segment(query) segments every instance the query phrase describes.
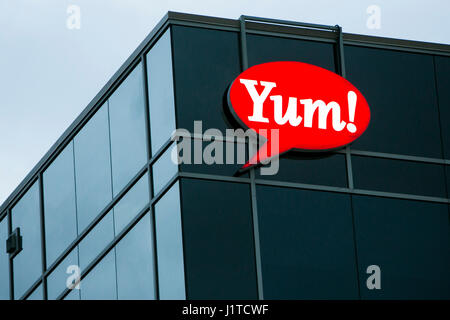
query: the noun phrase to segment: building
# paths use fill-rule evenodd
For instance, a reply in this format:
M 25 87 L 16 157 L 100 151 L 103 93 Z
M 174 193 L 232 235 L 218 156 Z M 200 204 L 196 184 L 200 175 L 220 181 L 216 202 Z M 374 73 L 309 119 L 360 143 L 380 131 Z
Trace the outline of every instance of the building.
M 449 209 L 450 163 L 450 46 L 343 33 L 340 28 L 249 17 L 233 20 L 169 12 L 0 208 L 0 299 L 413 299 L 450 299 L 450 216 Z M 367 132 L 349 147 L 331 152 L 312 154 L 289 152 L 281 157 L 279 173 L 263 177 L 257 168 L 236 176 L 241 164 L 183 164 L 177 167 L 170 159 L 172 131 L 177 127 L 192 130 L 195 119 L 203 121 L 203 128 L 231 129 L 232 122 L 224 111 L 225 91 L 244 67 L 271 61 L 285 60 L 306 62 L 342 74 L 364 93 L 371 108 L 372 120 Z M 366 283 L 375 265 L 379 267 L 382 288 L 369 289 Z M 80 290 L 67 288 L 78 272 L 77 265 L 81 271 Z

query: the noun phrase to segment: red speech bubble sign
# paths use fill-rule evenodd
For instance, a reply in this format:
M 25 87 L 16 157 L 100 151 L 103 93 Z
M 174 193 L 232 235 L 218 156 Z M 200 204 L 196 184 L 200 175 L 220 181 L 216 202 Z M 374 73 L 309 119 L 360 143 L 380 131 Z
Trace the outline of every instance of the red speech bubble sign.
M 232 83 L 228 92 L 228 104 L 231 112 L 242 126 L 249 128 L 266 137 L 266 142 L 243 168 L 247 167 L 293 149 L 299 149 L 305 151 L 328 151 L 340 148 L 354 141 L 366 130 L 370 121 L 370 110 L 366 100 L 359 90 L 343 77 L 320 67 L 300 62 L 286 61 L 282 62 L 271 62 L 253 66 L 240 74 Z M 278 148 L 272 148 L 272 142 L 269 134 L 272 129 L 278 129 Z

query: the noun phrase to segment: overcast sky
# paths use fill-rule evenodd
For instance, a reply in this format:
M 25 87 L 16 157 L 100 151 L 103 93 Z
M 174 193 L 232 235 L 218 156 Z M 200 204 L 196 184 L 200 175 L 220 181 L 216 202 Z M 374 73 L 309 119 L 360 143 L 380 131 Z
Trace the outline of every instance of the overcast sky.
M 237 19 L 241 14 L 332 25 L 339 24 L 347 32 L 450 44 L 450 0 L 315 0 L 311 1 L 297 0 L 226 0 L 222 1 L 206 0 L 183 1 L 137 0 L 0 0 L 0 202 L 1 204 L 29 172 L 117 70 L 168 10 Z M 68 9 L 73 4 L 80 8 L 80 29 L 67 29 Z M 373 4 L 380 9 L 380 29 L 371 29 L 366 25 L 371 14 L 366 11 Z

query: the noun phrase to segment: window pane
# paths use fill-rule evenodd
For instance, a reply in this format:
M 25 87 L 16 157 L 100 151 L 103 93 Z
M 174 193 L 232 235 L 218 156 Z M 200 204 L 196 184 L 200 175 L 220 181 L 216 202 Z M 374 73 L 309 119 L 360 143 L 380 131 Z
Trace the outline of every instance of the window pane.
M 74 271 L 67 268 L 70 266 L 79 266 L 78 255 L 78 248 L 75 248 L 55 269 L 47 278 L 47 292 L 49 300 L 56 300 L 62 292 L 66 289 L 67 285 L 67 281 L 69 277 L 75 275 Z M 78 290 L 72 290 L 75 291 L 80 291 Z
M 184 161 L 180 166 L 180 171 L 196 173 L 219 175 L 234 176 L 249 159 L 249 148 L 247 144 L 239 142 L 208 141 L 203 141 L 199 139 L 182 138 L 178 144 L 180 160 Z M 196 161 L 195 154 L 196 150 L 200 150 L 198 162 Z M 190 151 L 190 157 L 187 157 L 190 163 L 183 158 L 183 154 L 189 154 Z M 248 173 L 240 173 L 238 177 L 248 177 Z M 206 157 L 210 158 L 212 162 L 205 162 L 208 161 Z M 195 147 L 197 143 L 199 147 Z
M 149 187 L 148 174 L 146 173 L 128 192 L 114 207 L 115 235 L 118 235 L 135 217 L 149 202 Z
M 114 224 L 113 213 L 109 212 L 93 229 L 79 244 L 79 260 L 81 269 L 83 270 L 99 255 L 114 238 Z
M 80 290 L 71 290 L 69 294 L 64 297 L 63 300 L 80 300 Z
M 74 167 L 73 152 L 73 143 L 71 142 L 53 162 L 43 175 L 44 199 L 45 232 L 47 265 L 50 266 L 55 260 L 69 245 L 77 236 L 77 222 L 75 192 Z
M 153 178 L 153 194 L 155 195 L 159 193 L 162 189 L 178 171 L 178 166 L 173 162 L 171 157 L 172 151 L 175 146 L 174 144 L 168 148 L 158 159 L 153 166 L 153 172 L 152 170 Z
M 140 63 L 128 76 L 114 93 L 109 100 L 110 125 L 111 135 L 111 149 L 113 180 L 113 187 L 114 195 L 117 195 L 131 179 L 144 165 L 147 159 L 147 149 L 145 119 L 145 109 L 143 85 L 143 77 L 142 66 Z
M 280 158 L 279 167 L 279 172 L 275 175 L 260 175 L 260 169 L 256 171 L 258 179 L 275 180 L 285 181 L 297 183 L 301 183 L 342 187 L 347 187 L 347 175 L 345 155 L 341 154 L 304 154 L 293 152 Z
M 352 144 L 355 149 L 431 157 L 442 158 L 440 132 L 433 63 L 433 57 L 429 55 L 353 46 L 345 46 L 346 71 L 348 80 L 354 84 L 364 95 L 371 109 L 371 119 L 370 124 L 365 133 Z
M 435 56 L 435 63 L 437 86 L 437 93 L 438 97 L 441 129 L 441 134 L 443 141 L 443 150 L 445 159 L 450 159 L 450 89 L 450 58 L 442 56 Z
M 226 89 L 235 78 L 241 73 L 239 42 L 239 33 L 199 28 L 179 26 L 173 26 L 172 28 L 175 77 L 177 126 L 193 132 L 194 120 L 203 120 L 203 130 L 210 128 L 217 128 L 223 132 L 227 128 L 231 128 L 224 114 L 224 99 Z
M 0 300 L 10 300 L 9 289 L 9 258 L 6 252 L 6 241 L 8 237 L 8 232 L 7 217 L 0 221 Z
M 173 87 L 172 62 L 170 28 L 161 37 L 151 49 L 147 55 L 148 92 L 149 96 L 150 120 L 151 139 L 152 155 L 154 155 L 158 150 L 170 137 L 175 128 L 174 92 Z
M 150 215 L 146 214 L 138 223 L 116 246 L 117 273 L 118 299 L 137 299 L 142 300 L 151 299 L 155 299 L 154 268 L 153 245 L 151 227 Z
M 19 299 L 29 289 L 33 283 L 37 281 L 42 272 L 41 243 L 40 224 L 39 185 L 36 181 L 31 187 L 13 208 L 11 213 L 12 219 L 12 231 L 19 227 L 22 238 L 22 242 L 23 250 L 13 259 L 14 275 L 14 293 L 15 299 Z
M 42 284 L 40 284 L 26 300 L 43 300 L 43 291 Z
M 108 108 L 104 105 L 90 120 L 85 126 L 77 135 L 74 142 L 77 204 L 78 218 L 78 231 L 80 234 L 112 199 L 111 178 L 110 155 L 108 121 Z
M 181 300 L 186 298 L 185 289 L 184 267 L 183 256 L 183 245 L 181 223 L 179 186 L 178 182 L 155 204 L 155 218 L 158 268 L 159 286 L 159 296 L 161 300 L 174 299 Z
M 449 199 L 450 197 L 450 166 L 446 166 L 445 170 L 446 170 L 447 186 L 447 195 Z
M 113 248 L 96 266 L 85 278 L 81 280 L 81 300 L 117 300 L 116 283 L 115 252 Z
M 429 164 L 396 160 L 365 157 L 352 156 L 352 163 L 355 188 L 362 189 L 411 194 L 441 197 L 446 197 L 445 188 L 445 177 L 444 166 L 440 165 Z
M 450 225 L 447 205 L 394 199 L 389 199 L 360 196 L 353 196 L 353 204 L 358 251 L 358 257 L 361 281 L 361 294 L 363 299 L 450 299 Z M 369 290 L 366 285 L 367 275 L 366 270 L 369 265 L 379 265 L 381 273 L 381 290 Z
M 354 243 L 353 237 L 351 204 L 349 195 L 333 193 L 274 187 L 257 186 L 257 198 L 264 293 L 264 298 L 269 299 L 358 299 L 358 285 Z
M 250 200 L 250 189 L 248 184 L 244 184 L 187 179 L 183 179 L 181 184 L 184 248 L 186 268 L 187 299 L 257 299 L 255 256 L 253 237 L 252 216 Z
M 251 66 L 263 63 L 277 61 L 297 61 L 316 65 L 329 70 L 335 72 L 334 44 L 311 41 L 259 35 L 247 35 L 247 42 L 249 66 Z

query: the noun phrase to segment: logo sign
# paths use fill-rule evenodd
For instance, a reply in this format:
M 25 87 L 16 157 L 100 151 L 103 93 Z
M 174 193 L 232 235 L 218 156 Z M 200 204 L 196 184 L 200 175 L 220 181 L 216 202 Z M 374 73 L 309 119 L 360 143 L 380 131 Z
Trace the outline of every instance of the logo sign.
M 232 83 L 228 92 L 228 104 L 231 112 L 238 121 L 242 127 L 252 129 L 266 138 L 266 142 L 243 168 L 268 159 L 292 149 L 297 149 L 305 151 L 328 151 L 340 148 L 350 143 L 359 137 L 366 129 L 370 120 L 370 110 L 367 102 L 362 94 L 348 81 L 342 77 L 328 70 L 306 63 L 286 61 L 265 63 L 251 67 L 240 74 Z M 278 148 L 273 148 L 269 132 L 274 129 L 278 129 Z

